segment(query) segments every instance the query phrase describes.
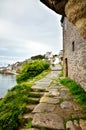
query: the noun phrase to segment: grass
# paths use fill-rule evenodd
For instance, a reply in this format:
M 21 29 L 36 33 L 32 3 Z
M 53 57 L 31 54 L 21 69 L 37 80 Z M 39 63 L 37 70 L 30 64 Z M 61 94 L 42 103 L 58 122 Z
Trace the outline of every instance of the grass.
M 28 129 L 32 127 L 32 119 L 29 119 L 27 124 L 26 125 L 26 129 Z
M 27 82 L 23 82 L 20 84 L 27 86 L 31 85 L 31 86 L 35 84 L 35 82 L 43 78 L 50 73 L 51 70 L 49 69 L 50 70 L 46 70 L 42 72 L 42 73 L 31 79 L 28 79 Z
M 78 103 L 80 104 L 86 114 L 86 93 L 83 89 L 82 87 L 81 89 L 81 86 L 77 84 L 77 83 L 72 80 L 68 78 L 63 78 L 65 79 L 60 79 L 60 83 L 64 85 L 69 88 L 70 91 Z
M 18 84 L 12 88 L 12 89 L 8 91 L 7 95 L 1 100 L 0 101 L 0 130 L 13 130 L 18 129 L 19 126 L 23 123 L 22 116 L 23 114 L 27 112 L 26 106 L 30 104 L 36 104 L 40 102 L 38 100 L 34 100 L 29 97 L 35 98 L 39 98 L 40 95 L 38 94 L 33 94 L 29 93 L 33 90 L 31 88 L 33 84 L 35 84 L 36 81 L 46 76 L 50 71 L 51 70 L 48 70 L 43 72 L 42 73 L 31 80 L 26 81 L 28 82 L 23 82 L 20 84 Z M 28 125 L 29 126 L 30 126 L 29 122 Z
M 39 98 L 40 98 L 40 94 L 33 93 L 29 93 L 28 96 L 28 97 Z

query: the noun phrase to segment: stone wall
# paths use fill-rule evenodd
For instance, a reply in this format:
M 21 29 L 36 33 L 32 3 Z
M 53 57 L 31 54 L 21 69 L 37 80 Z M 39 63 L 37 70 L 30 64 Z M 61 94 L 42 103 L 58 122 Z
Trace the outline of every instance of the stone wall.
M 76 29 L 76 27 L 71 23 L 66 19 L 68 18 L 64 18 L 63 27 L 63 47 L 64 53 L 63 51 L 64 57 L 64 64 L 65 76 L 67 76 L 74 80 L 75 81 L 83 87 L 86 92 L 86 40 L 81 37 Z M 67 72 L 67 68 L 68 70 L 68 75 Z

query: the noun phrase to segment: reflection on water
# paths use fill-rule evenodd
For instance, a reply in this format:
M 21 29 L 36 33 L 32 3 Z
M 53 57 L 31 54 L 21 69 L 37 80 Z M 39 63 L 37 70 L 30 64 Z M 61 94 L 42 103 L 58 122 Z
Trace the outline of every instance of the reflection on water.
M 11 89 L 15 84 L 16 86 L 16 76 L 14 75 L 0 74 L 0 98 L 4 97 L 8 90 L 9 89 Z

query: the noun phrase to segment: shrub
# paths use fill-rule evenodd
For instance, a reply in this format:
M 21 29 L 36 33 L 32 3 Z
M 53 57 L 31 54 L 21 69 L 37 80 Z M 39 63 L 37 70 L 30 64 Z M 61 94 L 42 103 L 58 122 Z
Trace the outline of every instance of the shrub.
M 49 63 L 41 61 L 36 61 L 32 62 L 27 62 L 23 65 L 21 70 L 21 74 L 17 76 L 17 81 L 18 83 L 28 80 L 26 79 L 30 79 L 36 76 L 42 72 L 43 71 L 48 69 L 49 67 Z

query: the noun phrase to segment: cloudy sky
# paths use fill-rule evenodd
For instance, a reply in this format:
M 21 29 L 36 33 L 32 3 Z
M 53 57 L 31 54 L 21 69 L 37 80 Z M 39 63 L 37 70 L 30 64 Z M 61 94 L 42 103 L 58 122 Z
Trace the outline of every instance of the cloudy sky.
M 55 55 L 56 54 L 62 49 L 62 39 L 61 34 L 62 34 L 61 30 L 60 19 L 61 17 L 49 9 L 45 6 L 38 0 L 0 0 L 0 57 L 6 57 L 4 56 L 13 57 L 18 57 L 26 59 L 34 55 L 40 54 L 44 54 L 48 51 L 52 51 Z

